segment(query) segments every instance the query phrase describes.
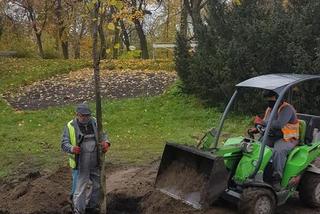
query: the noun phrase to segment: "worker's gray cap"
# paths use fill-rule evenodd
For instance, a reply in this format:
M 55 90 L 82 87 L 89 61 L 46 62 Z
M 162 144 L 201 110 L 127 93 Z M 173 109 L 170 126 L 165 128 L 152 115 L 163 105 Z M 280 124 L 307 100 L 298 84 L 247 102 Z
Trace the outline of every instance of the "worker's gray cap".
M 91 115 L 91 111 L 88 105 L 89 104 L 83 103 L 82 104 L 78 104 L 76 108 L 76 113 L 79 113 L 83 115 Z

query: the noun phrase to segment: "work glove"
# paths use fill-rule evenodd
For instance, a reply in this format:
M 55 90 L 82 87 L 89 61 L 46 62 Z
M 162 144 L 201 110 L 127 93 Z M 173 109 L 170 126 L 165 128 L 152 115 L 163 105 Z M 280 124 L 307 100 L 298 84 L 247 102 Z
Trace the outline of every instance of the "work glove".
M 255 116 L 254 120 L 254 124 L 257 125 L 263 125 L 263 121 L 259 116 Z
M 110 143 L 106 141 L 102 141 L 104 142 L 101 142 L 102 150 L 105 154 L 108 150 L 110 146 Z
M 80 154 L 81 149 L 80 148 L 79 146 L 74 146 L 71 148 L 71 152 L 74 154 Z

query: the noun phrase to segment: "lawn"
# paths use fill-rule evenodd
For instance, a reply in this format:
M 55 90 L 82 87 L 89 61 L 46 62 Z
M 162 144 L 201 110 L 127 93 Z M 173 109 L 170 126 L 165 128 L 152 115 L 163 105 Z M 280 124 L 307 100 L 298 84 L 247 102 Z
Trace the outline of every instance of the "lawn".
M 196 98 L 182 94 L 176 85 L 170 88 L 167 92 L 160 96 L 117 100 L 103 100 L 102 106 L 103 110 L 103 125 L 111 140 L 112 146 L 107 156 L 107 162 L 131 164 L 142 164 L 160 157 L 166 141 L 174 141 L 180 143 L 194 144 L 199 137 L 209 128 L 217 125 L 221 112 L 214 108 L 204 108 Z M 66 164 L 66 155 L 60 150 L 60 139 L 63 127 L 74 115 L 74 106 L 70 105 L 33 111 L 15 111 L 2 98 L 0 104 L 0 119 L 2 123 L 0 127 L 0 136 L 2 141 L 0 145 L 0 177 L 23 173 L 31 170 L 51 170 Z M 13 89 L 22 85 L 28 84 L 39 79 L 44 79 L 49 77 L 81 68 L 90 66 L 89 62 L 74 60 L 69 61 L 57 60 L 0 59 L 0 69 L 1 77 L 0 92 L 4 92 L 9 88 Z M 226 132 L 240 135 L 249 124 L 249 117 L 234 114 L 226 124 Z M 163 69 L 160 65 L 156 69 Z M 90 103 L 93 110 L 94 103 Z

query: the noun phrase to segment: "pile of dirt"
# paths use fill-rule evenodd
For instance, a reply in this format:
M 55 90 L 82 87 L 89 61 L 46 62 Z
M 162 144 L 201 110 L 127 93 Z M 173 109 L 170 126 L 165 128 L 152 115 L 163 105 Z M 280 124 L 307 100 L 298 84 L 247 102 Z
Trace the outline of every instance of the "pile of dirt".
M 179 201 L 174 200 L 154 189 L 154 184 L 156 176 L 159 163 L 156 162 L 147 167 L 143 167 L 132 172 L 127 173 L 119 172 L 119 177 L 125 177 L 122 184 L 115 188 L 111 191 L 108 191 L 107 198 L 107 214 L 118 214 L 120 213 L 125 214 L 130 214 L 134 213 L 138 214 L 151 213 L 155 214 L 166 213 L 196 213 L 194 209 L 186 205 Z M 107 181 L 108 184 L 108 178 Z
M 20 214 L 22 213 L 26 214 L 45 213 L 60 213 L 61 209 L 67 205 L 68 205 L 68 200 L 69 188 L 71 184 L 70 171 L 66 168 L 62 168 L 52 174 L 48 175 L 41 175 L 37 173 L 40 176 L 26 176 L 25 180 L 22 180 L 15 184 L 6 184 L 2 185 L 0 197 L 0 213 Z
M 172 214 L 233 214 L 237 213 L 237 208 L 236 204 L 232 204 L 225 201 L 218 200 L 213 206 L 205 210 L 197 210 L 188 205 L 185 204 L 180 201 L 175 200 L 162 193 L 154 188 L 154 184 L 157 173 L 158 165 L 158 161 L 149 166 L 131 169 L 127 169 L 116 172 L 107 179 L 107 185 L 110 184 L 108 192 L 108 185 L 107 188 L 107 214 L 164 214 L 162 213 Z M 297 195 L 292 198 L 284 205 L 278 208 L 276 212 L 278 214 L 296 214 L 300 213 L 311 214 L 318 214 L 320 210 L 306 207 L 300 202 Z M 179 180 L 186 181 L 180 177 L 172 177 L 175 183 L 179 185 Z M 181 169 L 178 163 L 171 167 Z M 195 181 L 196 184 L 202 180 L 201 175 L 199 180 Z M 118 183 L 113 183 L 114 179 L 119 179 Z M 167 183 L 164 178 L 163 184 L 172 182 L 167 181 Z M 189 188 L 182 187 L 182 189 L 188 190 Z M 188 172 L 187 174 L 192 174 L 195 172 Z M 176 173 L 171 171 L 172 175 Z
M 204 196 L 204 189 L 208 180 L 205 174 L 197 171 L 195 167 L 194 167 L 189 164 L 178 161 L 173 161 L 163 173 L 159 175 L 157 182 L 157 187 L 163 191 L 170 193 L 187 202 L 192 204 L 195 207 L 200 207 Z
M 205 175 L 197 172 L 195 168 L 187 165 L 188 164 L 177 161 L 174 161 L 164 172 L 164 173 L 159 176 L 158 183 L 158 187 L 161 188 L 166 188 L 170 189 L 172 188 L 176 188 L 179 190 L 179 194 L 183 195 L 184 194 L 191 192 L 199 191 L 199 189 L 201 189 L 203 185 L 206 181 Z
M 237 211 L 236 206 L 226 202 L 220 201 L 213 206 L 206 210 L 197 210 L 179 201 L 173 199 L 155 189 L 154 184 L 157 173 L 159 162 L 155 162 L 146 166 L 128 166 L 108 164 L 106 171 L 107 175 L 106 185 L 107 203 L 106 212 L 109 214 L 161 214 L 165 213 L 170 214 L 235 214 Z M 42 175 L 37 172 L 29 174 L 15 183 L 0 184 L 0 213 L 13 214 L 36 214 L 45 213 L 50 214 L 63 213 L 69 208 L 68 203 L 69 193 L 71 185 L 71 173 L 69 168 L 61 168 L 57 171 L 47 175 Z M 317 214 L 320 210 L 303 207 L 298 198 L 294 197 L 287 202 L 287 204 L 278 208 L 277 213 L 281 214 L 285 213 L 292 214 L 296 213 Z
M 2 97 L 7 100 L 10 105 L 17 109 L 36 109 L 67 104 L 71 104 L 86 101 L 93 100 L 95 96 L 94 88 L 93 69 L 85 69 L 54 77 L 42 81 L 36 82 L 30 85 L 19 88 L 18 90 L 5 92 Z M 177 77 L 174 72 L 160 71 L 135 71 L 131 70 L 113 71 L 101 70 L 101 96 L 111 99 L 130 98 L 144 96 L 152 96 L 162 94 L 166 88 L 174 82 Z

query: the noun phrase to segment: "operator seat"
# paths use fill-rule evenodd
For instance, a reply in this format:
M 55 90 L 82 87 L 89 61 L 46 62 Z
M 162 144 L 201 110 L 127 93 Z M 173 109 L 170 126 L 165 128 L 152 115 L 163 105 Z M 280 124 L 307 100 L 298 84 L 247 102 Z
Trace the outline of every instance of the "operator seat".
M 306 122 L 304 120 L 300 120 L 299 118 L 299 145 L 303 145 L 305 144 L 306 128 Z

